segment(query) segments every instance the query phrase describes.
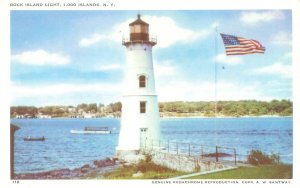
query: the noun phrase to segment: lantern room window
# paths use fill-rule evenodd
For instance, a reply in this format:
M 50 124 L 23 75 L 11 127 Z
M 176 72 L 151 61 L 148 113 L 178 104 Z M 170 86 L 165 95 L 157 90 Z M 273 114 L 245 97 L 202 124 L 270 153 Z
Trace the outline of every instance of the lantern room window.
M 142 26 L 141 31 L 143 33 L 149 33 L 148 28 L 148 26 Z
M 141 33 L 141 25 L 134 25 L 130 27 L 131 34 L 132 33 Z
M 142 25 L 134 25 L 130 27 L 131 34 L 132 33 L 148 33 L 148 26 Z
M 145 88 L 146 86 L 146 77 L 144 75 L 140 75 L 142 76 L 139 76 L 139 87 L 141 88 Z
M 148 33 L 148 26 L 144 25 L 134 25 L 130 27 L 130 33 Z
M 140 113 L 146 113 L 146 101 L 140 101 Z

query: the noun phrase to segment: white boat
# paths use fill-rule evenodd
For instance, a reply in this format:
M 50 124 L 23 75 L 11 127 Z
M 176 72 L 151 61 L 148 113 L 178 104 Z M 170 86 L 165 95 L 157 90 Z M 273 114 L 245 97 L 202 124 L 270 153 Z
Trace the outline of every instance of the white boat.
M 71 130 L 69 131 L 73 134 L 111 134 L 111 131 L 91 131 L 77 130 Z
M 69 131 L 73 134 L 111 134 L 111 130 L 108 129 L 108 127 L 85 127 L 84 130 L 71 130 Z

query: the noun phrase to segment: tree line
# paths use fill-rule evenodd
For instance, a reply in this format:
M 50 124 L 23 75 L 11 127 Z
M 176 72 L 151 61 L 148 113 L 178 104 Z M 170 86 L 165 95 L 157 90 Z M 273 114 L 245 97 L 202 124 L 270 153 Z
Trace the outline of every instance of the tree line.
M 39 116 L 40 115 L 47 115 L 53 117 L 67 117 L 85 114 L 95 114 L 99 117 L 109 114 L 112 114 L 117 113 L 121 111 L 121 105 L 121 102 L 111 103 L 110 104 L 105 106 L 104 104 L 100 103 L 99 104 L 95 103 L 91 103 L 89 104 L 85 103 L 79 104 L 76 106 L 70 106 L 72 105 L 66 106 L 62 105 L 48 106 L 43 107 L 27 106 L 12 106 L 10 109 L 10 115 L 13 119 L 14 118 L 18 116 L 25 116 L 29 118 L 34 118 Z
M 182 101 L 168 102 L 159 102 L 159 111 L 165 115 L 184 114 L 188 116 L 195 113 L 199 115 L 204 116 L 210 117 L 216 115 L 214 114 L 225 116 L 233 116 L 237 117 L 242 116 L 258 116 L 267 115 L 290 116 L 293 114 L 293 103 L 288 100 L 273 100 L 269 102 L 264 101 L 250 100 L 242 100 L 238 101 L 218 101 L 216 106 L 214 101 L 206 102 L 186 102 Z M 122 105 L 120 101 L 115 103 L 111 103 L 107 105 L 94 103 L 87 104 L 87 103 L 78 104 L 77 106 L 65 106 L 61 105 L 57 106 L 47 106 L 43 107 L 27 106 L 12 106 L 10 110 L 10 114 L 12 118 L 16 117 L 19 115 L 25 115 L 29 117 L 36 117 L 40 114 L 44 115 L 48 115 L 52 117 L 68 117 L 72 115 L 88 113 L 91 114 L 95 114 L 99 117 L 108 115 L 113 114 L 121 114 Z
M 160 112 L 183 113 L 199 113 L 205 116 L 214 116 L 216 112 L 218 115 L 231 116 L 237 116 L 235 117 L 244 116 L 255 116 L 270 115 L 287 116 L 291 116 L 293 112 L 293 103 L 288 100 L 273 100 L 269 102 L 264 101 L 250 100 L 242 100 L 238 101 L 218 101 L 216 104 L 214 101 L 208 102 L 185 102 L 181 101 L 160 103 L 159 105 L 160 109 Z

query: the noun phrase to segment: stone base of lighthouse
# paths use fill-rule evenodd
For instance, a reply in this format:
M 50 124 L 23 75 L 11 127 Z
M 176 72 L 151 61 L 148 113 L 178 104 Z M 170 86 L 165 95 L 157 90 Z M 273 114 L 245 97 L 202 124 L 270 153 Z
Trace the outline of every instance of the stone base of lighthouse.
M 141 154 L 140 155 L 140 150 L 118 150 L 118 148 L 116 148 L 116 159 L 117 157 L 119 161 L 121 161 L 131 163 L 138 163 L 140 161 L 145 159 L 145 156 Z

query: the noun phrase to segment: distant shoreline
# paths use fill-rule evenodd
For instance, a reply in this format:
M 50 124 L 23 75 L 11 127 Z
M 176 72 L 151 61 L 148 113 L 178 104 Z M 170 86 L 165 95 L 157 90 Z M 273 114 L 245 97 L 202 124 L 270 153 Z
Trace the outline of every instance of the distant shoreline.
M 164 119 L 188 119 L 186 118 L 193 119 L 210 119 L 217 118 L 215 119 L 228 118 L 291 118 L 294 116 L 288 116 L 270 115 L 262 115 L 260 116 L 237 116 L 239 117 L 233 116 L 219 116 L 215 117 L 205 116 L 164 116 L 159 118 Z M 53 117 L 51 118 L 10 118 L 13 119 L 75 119 L 100 119 L 107 118 L 114 119 L 118 119 L 121 117 L 104 117 L 86 118 L 79 118 L 61 117 Z
M 167 118 L 175 117 L 176 118 L 180 117 L 189 118 L 208 118 L 218 116 L 218 118 L 222 117 L 226 118 L 241 117 L 270 117 L 277 116 L 284 117 L 293 115 L 293 104 L 291 101 L 282 99 L 283 100 L 261 101 L 252 100 L 230 101 L 218 101 L 218 107 L 214 101 L 206 102 L 201 101 L 195 102 L 186 102 L 182 101 L 166 102 L 159 102 L 159 111 L 160 117 Z M 101 118 L 103 117 L 120 118 L 122 114 L 122 102 L 117 102 L 106 105 L 94 103 L 87 104 L 87 103 L 78 104 L 77 106 L 66 106 L 62 105 L 38 107 L 32 106 L 10 106 L 10 117 L 13 118 L 55 118 Z
M 209 119 L 218 118 L 216 119 L 221 118 L 277 118 L 294 117 L 292 116 L 286 116 L 270 115 L 264 115 L 262 116 L 241 116 L 237 117 L 233 116 L 219 116 L 215 117 L 203 116 L 170 116 L 160 117 L 163 119 L 173 119 L 188 118 L 192 118 L 190 119 L 194 118 L 197 119 L 197 118 L 201 119 L 201 118 L 205 119 L 203 118 L 211 118 Z

